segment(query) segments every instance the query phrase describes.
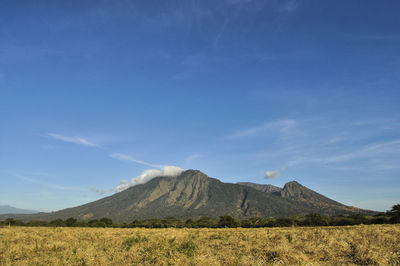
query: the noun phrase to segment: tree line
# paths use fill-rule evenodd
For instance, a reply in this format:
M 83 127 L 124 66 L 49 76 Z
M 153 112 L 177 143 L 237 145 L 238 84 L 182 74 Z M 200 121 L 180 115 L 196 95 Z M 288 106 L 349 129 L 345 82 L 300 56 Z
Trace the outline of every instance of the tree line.
M 350 215 L 328 216 L 312 213 L 305 216 L 296 216 L 277 218 L 251 218 L 239 220 L 231 216 L 220 216 L 219 218 L 207 217 L 203 217 L 196 219 L 181 220 L 171 217 L 164 219 L 156 219 L 136 220 L 130 223 L 115 223 L 109 218 L 104 217 L 98 220 L 83 221 L 73 218 L 69 218 L 65 220 L 60 219 L 56 219 L 50 222 L 42 221 L 31 221 L 25 222 L 13 219 L 7 219 L 0 222 L 0 226 L 33 226 L 56 227 L 105 227 L 128 228 L 142 227 L 145 228 L 168 228 L 172 227 L 177 228 L 231 228 L 240 227 L 247 228 L 270 227 L 305 226 L 338 226 L 368 224 L 391 224 L 400 223 L 400 204 L 396 204 L 390 210 L 385 213 L 381 213 L 374 216 L 367 216 L 360 214 Z

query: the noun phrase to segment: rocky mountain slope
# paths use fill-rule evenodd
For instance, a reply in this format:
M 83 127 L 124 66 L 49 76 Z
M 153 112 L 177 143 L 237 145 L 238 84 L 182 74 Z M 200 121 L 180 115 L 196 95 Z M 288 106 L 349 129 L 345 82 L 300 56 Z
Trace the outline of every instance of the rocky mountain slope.
M 281 188 L 271 185 L 266 185 L 258 184 L 247 182 L 237 183 L 239 184 L 251 187 L 268 194 L 273 194 L 281 197 L 295 202 L 300 205 L 305 205 L 314 210 L 316 210 L 312 212 L 320 213 L 328 215 L 334 215 L 340 213 L 341 210 L 345 213 L 359 212 L 363 212 L 366 210 L 361 210 L 357 208 L 347 206 L 326 197 L 302 185 L 295 181 L 292 181 L 285 184 L 283 188 Z

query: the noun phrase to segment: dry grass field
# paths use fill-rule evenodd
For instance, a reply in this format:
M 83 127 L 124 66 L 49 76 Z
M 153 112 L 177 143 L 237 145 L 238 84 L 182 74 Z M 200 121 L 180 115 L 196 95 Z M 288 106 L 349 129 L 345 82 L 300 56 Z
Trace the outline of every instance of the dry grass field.
M 151 265 L 263 265 L 267 264 L 292 265 L 400 265 L 400 225 L 365 225 L 360 226 L 338 227 L 267 228 L 253 229 L 127 229 L 101 228 L 74 228 L 6 227 L 0 228 L 0 265 Z

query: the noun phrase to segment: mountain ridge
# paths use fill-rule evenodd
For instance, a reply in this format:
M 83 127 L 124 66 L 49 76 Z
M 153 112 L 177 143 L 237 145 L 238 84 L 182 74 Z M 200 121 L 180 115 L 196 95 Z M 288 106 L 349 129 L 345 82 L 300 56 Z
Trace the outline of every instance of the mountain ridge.
M 0 214 L 29 214 L 38 213 L 38 211 L 32 210 L 21 209 L 8 205 L 0 205 Z
M 119 222 L 128 222 L 145 219 L 173 217 L 181 219 L 196 218 L 204 216 L 215 217 L 229 215 L 238 218 L 263 217 L 277 217 L 293 215 L 303 215 L 313 212 L 328 215 L 364 213 L 369 213 L 373 211 L 363 210 L 353 207 L 346 206 L 323 196 L 297 183 L 290 183 L 279 191 L 267 192 L 260 190 L 261 184 L 257 189 L 248 184 L 240 184 L 224 183 L 217 179 L 209 177 L 198 170 L 186 170 L 178 176 L 171 177 L 163 176 L 154 178 L 146 183 L 131 187 L 123 191 L 101 199 L 79 206 L 49 213 L 42 213 L 31 215 L 15 215 L 11 218 L 17 218 L 23 220 L 42 220 L 49 221 L 55 219 L 65 219 L 72 217 L 82 220 L 100 219 L 105 216 Z M 5 217 L 0 215 L 0 219 Z

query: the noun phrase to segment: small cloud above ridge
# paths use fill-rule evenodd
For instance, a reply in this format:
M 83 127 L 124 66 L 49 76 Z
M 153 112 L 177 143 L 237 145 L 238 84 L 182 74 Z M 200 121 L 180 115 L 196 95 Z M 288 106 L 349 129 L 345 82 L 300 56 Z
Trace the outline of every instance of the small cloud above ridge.
M 278 171 L 266 171 L 264 178 L 269 179 L 274 179 L 279 177 L 280 176 L 280 172 Z

